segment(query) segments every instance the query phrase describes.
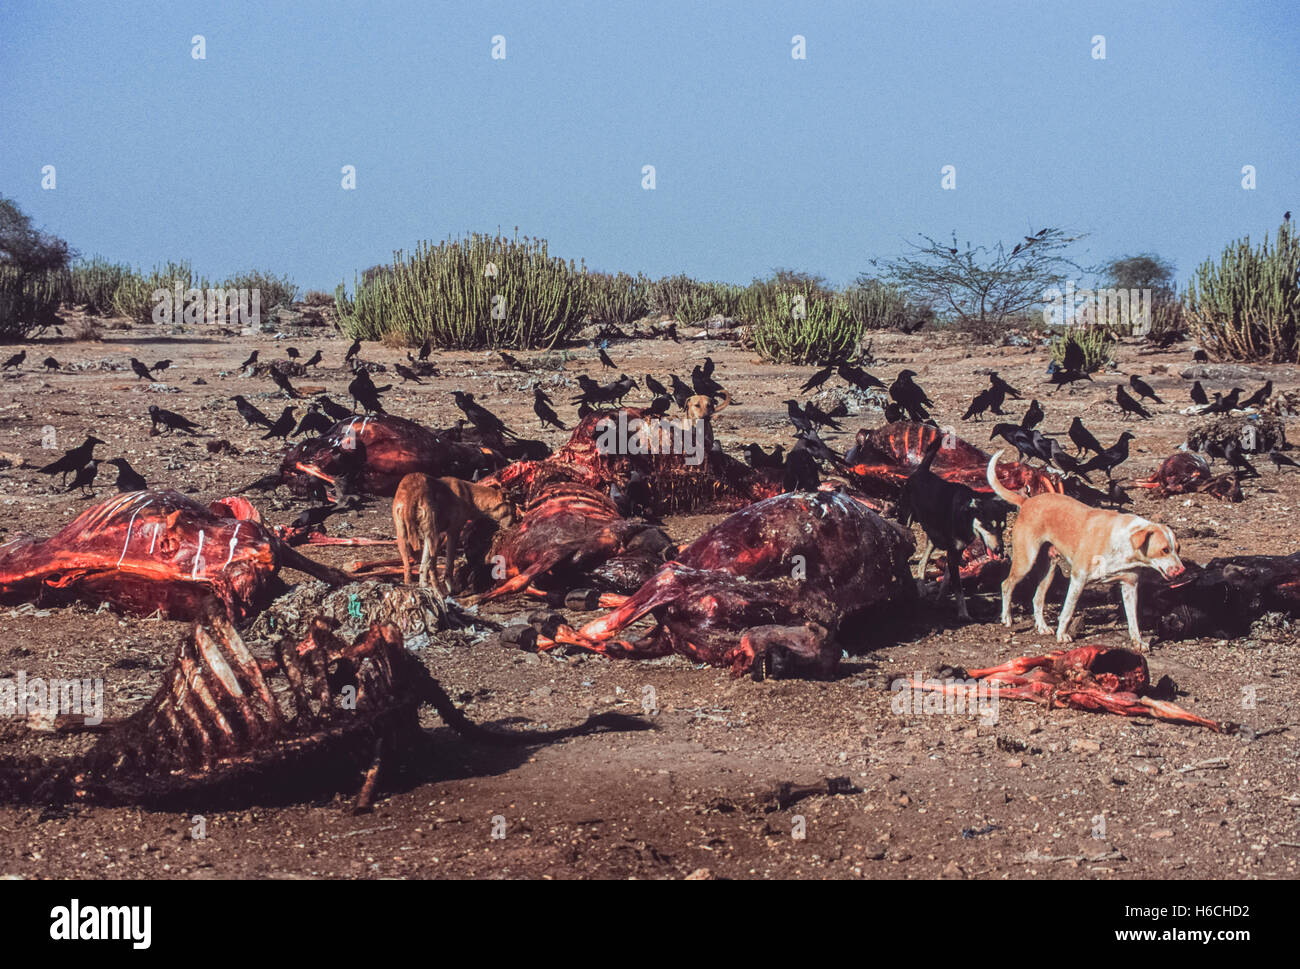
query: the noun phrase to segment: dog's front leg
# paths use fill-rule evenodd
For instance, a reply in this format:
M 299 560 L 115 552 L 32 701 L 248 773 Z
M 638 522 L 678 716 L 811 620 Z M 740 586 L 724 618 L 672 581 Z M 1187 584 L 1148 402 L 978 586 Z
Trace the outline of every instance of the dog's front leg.
M 1050 635 L 1052 631 L 1045 621 L 1045 600 L 1050 587 L 1055 576 L 1057 567 L 1055 559 L 1050 559 L 1048 565 L 1046 573 L 1036 589 L 1033 599 L 1033 610 L 1035 621 L 1035 628 L 1038 633 Z
M 1135 648 L 1142 652 L 1150 652 L 1150 643 L 1142 639 L 1139 631 L 1137 617 L 1137 602 L 1138 590 L 1137 581 L 1121 580 L 1121 594 L 1126 616 L 1128 628 L 1131 640 Z
M 960 573 L 960 551 L 953 550 L 948 553 L 948 569 L 949 583 L 954 587 L 957 604 L 957 612 L 958 618 L 964 621 L 969 621 L 971 617 L 968 612 Z
M 1087 581 L 1077 570 L 1071 574 L 1070 582 L 1062 608 L 1057 631 L 1057 641 L 1063 643 L 1071 642 L 1072 638 L 1067 631 L 1080 595 Z

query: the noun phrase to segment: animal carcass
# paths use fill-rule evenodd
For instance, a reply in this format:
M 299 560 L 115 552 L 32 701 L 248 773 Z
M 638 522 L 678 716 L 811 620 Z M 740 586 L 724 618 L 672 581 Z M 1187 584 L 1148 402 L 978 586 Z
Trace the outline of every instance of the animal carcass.
M 347 575 L 308 559 L 279 541 L 258 519 L 256 511 L 245 499 L 231 498 L 205 506 L 171 489 L 122 493 L 85 511 L 53 536 L 45 540 L 24 536 L 0 546 L 0 602 L 83 599 L 109 602 L 125 612 L 143 615 L 159 612 L 167 618 L 193 619 L 201 601 L 215 593 L 235 620 L 243 619 L 264 603 L 280 565 L 286 565 L 335 585 L 349 582 Z
M 1166 458 L 1152 475 L 1147 478 L 1134 481 L 1133 486 L 1155 489 L 1162 497 L 1186 493 L 1203 492 L 1225 501 L 1239 502 L 1244 499 L 1236 475 L 1229 473 L 1214 476 L 1208 462 L 1201 456 L 1189 451 L 1183 451 Z

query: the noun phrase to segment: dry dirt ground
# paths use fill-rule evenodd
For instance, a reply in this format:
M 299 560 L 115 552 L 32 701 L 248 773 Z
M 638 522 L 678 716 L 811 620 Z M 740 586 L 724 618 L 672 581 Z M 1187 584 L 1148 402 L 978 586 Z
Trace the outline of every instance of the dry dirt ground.
M 639 712 L 648 687 L 658 699 L 655 731 L 586 737 L 515 753 L 487 752 L 462 740 L 425 711 L 430 747 L 389 779 L 372 815 L 351 816 L 347 797 L 209 813 L 199 840 L 193 815 L 131 809 L 0 807 L 0 877 L 466 877 L 1295 878 L 1300 854 L 1296 678 L 1300 665 L 1292 631 L 1279 629 L 1235 641 L 1155 643 L 1151 672 L 1177 681 L 1180 702 L 1202 715 L 1275 731 L 1253 742 L 1192 728 L 1007 702 L 990 725 L 968 715 L 895 714 L 885 684 L 894 672 L 989 664 L 1053 648 L 1021 611 L 1009 632 L 995 622 L 996 604 L 987 597 L 972 603 L 975 623 L 956 624 L 951 599 L 883 634 L 875 648 L 846 661 L 836 682 L 750 681 L 674 658 L 650 663 L 527 654 L 498 645 L 431 645 L 421 657 L 473 719 L 567 725 L 594 711 Z M 43 428 L 52 424 L 64 448 L 91 432 L 108 442 L 100 457 L 124 456 L 151 481 L 214 500 L 275 467 L 283 451 L 243 426 L 229 398 L 240 392 L 273 416 L 284 403 L 269 380 L 240 376 L 235 368 L 253 347 L 272 360 L 289 344 L 326 353 L 319 377 L 300 379 L 346 401 L 345 341 L 322 329 L 288 339 L 163 333 L 138 329 L 109 331 L 101 342 L 38 342 L 23 369 L 0 379 L 0 451 L 44 464 Z M 1169 402 L 1140 426 L 1126 477 L 1149 473 L 1185 436 L 1189 347 L 1149 356 L 1123 345 L 1118 362 L 1125 376 L 1049 394 L 1045 347 L 974 347 L 956 336 L 877 336 L 873 371 L 888 381 L 906 364 L 936 400 L 938 419 L 986 449 L 991 422 L 961 424 L 959 417 L 990 366 L 1045 404 L 1047 432 L 1061 434 L 1076 413 L 1108 444 L 1125 425 L 1113 403 L 1114 381 L 1138 372 Z M 73 608 L 0 610 L 0 675 L 105 677 L 108 715 L 129 714 L 152 693 L 186 625 Z M 791 443 L 782 405 L 811 371 L 762 364 L 752 352 L 717 340 L 617 342 L 610 351 L 629 374 L 685 374 L 708 353 L 737 402 L 717 419 L 717 434 L 726 445 Z M 1181 534 L 1185 557 L 1295 552 L 1300 474 L 1279 475 L 1263 461 L 1263 478 L 1246 484 L 1246 502 L 1229 506 L 1205 495 L 1161 500 L 1135 490 L 1136 512 L 1168 522 Z M 566 435 L 538 429 L 531 412 L 531 376 L 508 370 L 488 352 L 436 353 L 441 376 L 396 388 L 385 397 L 392 413 L 447 427 L 457 416 L 449 391 L 469 389 L 513 425 L 557 445 Z M 30 468 L 0 465 L 0 543 L 22 531 L 50 534 L 88 505 Z M 1123 646 L 1123 619 L 1114 601 L 1101 594 L 1083 609 L 1083 638 Z M 847 776 L 861 793 L 813 796 L 783 808 L 770 797 L 782 782 L 812 783 Z M 199 422 L 202 436 L 151 436 L 145 409 L 154 402 Z M 351 516 L 352 534 L 390 537 L 389 509 L 382 500 Z M 538 371 L 550 384 L 598 369 L 593 348 L 578 346 L 560 371 Z M 130 356 L 173 359 L 160 387 L 137 380 L 124 365 Z M 288 521 L 297 513 L 284 493 L 256 498 L 270 522 Z M 689 539 L 717 520 L 717 515 L 668 520 L 674 538 Z M 868 411 L 827 440 L 843 452 L 856 428 L 880 423 L 880 411 Z M 1296 368 L 1266 367 L 1248 390 L 1270 375 L 1282 390 L 1300 386 Z M 368 343 L 361 356 L 391 366 L 404 352 Z M 336 565 L 357 558 L 357 549 L 306 549 Z M 232 441 L 238 455 L 210 454 L 203 444 L 218 437 Z M 97 484 L 101 500 L 112 490 L 113 470 L 106 465 Z M 46 354 L 55 355 L 66 372 L 40 372 Z

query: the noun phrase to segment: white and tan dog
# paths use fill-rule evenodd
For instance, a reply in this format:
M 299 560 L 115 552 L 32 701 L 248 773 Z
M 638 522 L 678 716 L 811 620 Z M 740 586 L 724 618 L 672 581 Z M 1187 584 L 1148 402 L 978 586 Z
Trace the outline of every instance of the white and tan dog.
M 1140 637 L 1137 620 L 1138 569 L 1151 568 L 1168 580 L 1184 572 L 1176 536 L 1169 527 L 1134 515 L 1095 508 L 1062 494 L 1041 494 L 1027 498 L 1009 490 L 997 480 L 996 466 L 1002 450 L 992 456 L 987 469 L 987 480 L 998 497 L 1020 508 L 1013 530 L 1011 571 L 1002 586 L 1002 622 L 1009 627 L 1011 595 L 1018 583 L 1031 571 L 1044 545 L 1050 545 L 1070 566 L 1070 580 L 1055 636 L 1060 643 L 1072 641 L 1067 631 L 1081 592 L 1087 584 L 1119 582 L 1131 641 L 1142 651 L 1149 647 Z M 1037 632 L 1051 634 L 1044 617 L 1045 595 L 1058 567 L 1053 558 L 1032 599 Z

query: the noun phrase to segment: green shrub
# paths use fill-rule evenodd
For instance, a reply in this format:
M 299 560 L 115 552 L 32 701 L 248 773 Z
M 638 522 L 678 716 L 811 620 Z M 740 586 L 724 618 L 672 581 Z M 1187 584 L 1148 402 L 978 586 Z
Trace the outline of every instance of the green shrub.
M 299 289 L 289 276 L 278 276 L 255 270 L 234 274 L 221 284 L 221 288 L 228 290 L 238 290 L 259 291 L 260 307 L 264 312 L 278 306 L 289 306 L 298 299 Z
M 90 313 L 104 315 L 114 311 L 114 295 L 118 288 L 132 273 L 131 268 L 124 264 L 113 263 L 97 256 L 89 260 L 80 260 L 73 264 L 69 271 L 69 283 L 66 301 L 69 305 L 84 307 Z
M 616 274 L 592 273 L 588 274 L 589 290 L 589 313 L 594 323 L 611 323 L 622 327 L 646 316 L 649 311 L 647 292 L 649 280 L 641 274 L 634 276 L 621 272 Z
M 667 315 L 683 323 L 696 323 L 718 314 L 729 317 L 737 315 L 744 287 L 715 282 L 700 282 L 682 274 L 666 277 L 648 284 L 647 295 L 651 311 L 658 314 Z
M 910 305 L 901 287 L 885 281 L 863 276 L 843 292 L 842 298 L 849 314 L 867 330 L 892 330 L 907 333 L 913 332 L 932 319 L 935 314 L 927 307 Z
M 23 340 L 42 329 L 59 323 L 57 312 L 67 286 L 67 275 L 61 271 L 25 272 L 13 265 L 0 265 L 0 340 Z
M 851 358 L 857 352 L 863 333 L 862 323 L 850 316 L 840 300 L 814 297 L 810 300 L 804 293 L 779 288 L 758 306 L 752 326 L 752 340 L 755 348 L 763 358 L 771 362 L 802 365 L 830 363 Z
M 195 274 L 190 264 L 186 261 L 168 263 L 156 267 L 147 275 L 137 272 L 131 273 L 125 277 L 114 292 L 113 305 L 115 312 L 139 324 L 151 323 L 156 302 L 154 294 L 159 289 L 174 291 L 176 281 L 181 283 L 183 291 L 207 288 L 207 281 Z
M 1290 363 L 1300 362 L 1298 337 L 1300 321 L 1300 241 L 1291 222 L 1284 221 L 1278 232 L 1276 247 L 1270 247 L 1268 235 L 1259 249 L 1252 248 L 1248 237 L 1228 245 L 1217 263 L 1210 259 L 1200 266 L 1184 297 L 1184 305 L 1201 344 L 1220 359 Z
M 1052 358 L 1058 365 L 1063 363 L 1067 346 L 1072 343 L 1077 345 L 1082 350 L 1084 358 L 1083 372 L 1092 373 L 1112 363 L 1117 339 L 1109 326 L 1098 323 L 1077 327 L 1072 327 L 1052 342 L 1051 347 Z
M 341 326 L 349 336 L 376 341 L 393 332 L 408 345 L 419 345 L 427 338 L 434 346 L 460 348 L 549 348 L 580 329 L 588 303 L 589 278 L 584 268 L 549 255 L 546 241 L 476 234 L 464 240 L 452 240 L 436 245 L 421 243 L 409 257 L 398 251 L 391 266 L 368 272 L 369 280 L 356 280 L 351 298 L 342 287 L 335 293 Z

